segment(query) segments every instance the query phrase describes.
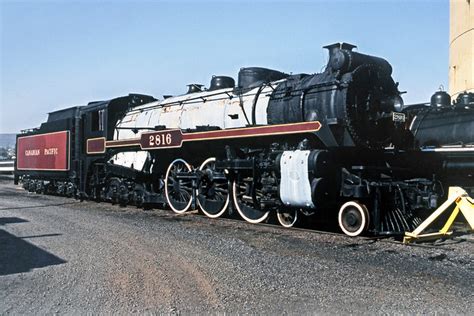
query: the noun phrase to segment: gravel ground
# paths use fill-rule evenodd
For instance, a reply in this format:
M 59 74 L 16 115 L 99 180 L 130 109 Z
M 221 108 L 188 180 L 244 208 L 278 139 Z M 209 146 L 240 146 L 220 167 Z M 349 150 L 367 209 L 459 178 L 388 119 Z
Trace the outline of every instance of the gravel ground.
M 393 312 L 408 314 L 429 313 L 470 314 L 474 313 L 474 239 L 470 236 L 461 239 L 420 246 L 405 246 L 388 240 L 379 241 L 256 225 L 230 220 L 212 220 L 193 214 L 178 216 L 164 210 L 144 211 L 132 207 L 122 208 L 104 203 L 82 202 L 59 197 L 38 195 L 26 192 L 9 182 L 0 181 L 0 314 L 103 313 L 193 313 L 216 312 L 272 314 L 292 313 L 384 314 Z

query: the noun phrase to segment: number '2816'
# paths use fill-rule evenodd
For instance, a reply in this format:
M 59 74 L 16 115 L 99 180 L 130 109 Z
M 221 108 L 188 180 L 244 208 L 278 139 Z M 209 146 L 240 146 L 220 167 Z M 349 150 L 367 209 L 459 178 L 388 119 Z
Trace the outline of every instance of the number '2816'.
M 164 134 L 159 134 L 149 135 L 149 146 L 152 147 L 166 146 L 171 144 L 172 142 L 172 134 L 170 133 L 162 133 Z

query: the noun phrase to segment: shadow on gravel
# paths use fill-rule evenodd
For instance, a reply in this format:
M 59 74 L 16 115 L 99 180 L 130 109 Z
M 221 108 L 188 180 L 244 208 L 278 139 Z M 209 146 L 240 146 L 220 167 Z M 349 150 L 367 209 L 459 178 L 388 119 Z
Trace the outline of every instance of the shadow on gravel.
M 73 201 L 71 202 L 67 202 L 50 204 L 36 205 L 27 206 L 17 207 L 8 207 L 0 208 L 0 211 L 5 210 L 9 210 L 28 209 L 34 209 L 46 207 L 57 206 L 61 206 L 75 204 L 82 203 L 79 201 Z M 31 197 L 41 197 L 41 195 L 35 195 Z M 0 195 L 1 197 L 1 193 Z
M 33 238 L 59 236 L 61 234 L 50 234 L 22 237 L 18 237 L 0 229 L 0 276 L 31 271 L 31 269 L 66 263 L 66 261 L 24 240 L 26 238 Z M 0 226 L 8 224 L 27 222 L 27 220 L 15 217 L 0 217 Z
M 31 271 L 33 268 L 40 268 L 52 265 L 57 265 L 66 263 L 66 261 L 32 244 L 5 231 L 0 229 L 0 276 Z
M 15 217 L 0 217 L 0 226 L 3 226 L 7 224 L 20 223 L 29 222 L 26 220 L 21 218 Z

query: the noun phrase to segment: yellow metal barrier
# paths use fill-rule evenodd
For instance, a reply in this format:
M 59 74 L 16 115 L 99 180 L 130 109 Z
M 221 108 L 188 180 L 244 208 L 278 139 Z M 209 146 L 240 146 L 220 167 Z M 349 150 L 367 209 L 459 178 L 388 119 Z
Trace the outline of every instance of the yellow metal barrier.
M 470 198 L 465 190 L 459 187 L 450 187 L 448 193 L 448 199 L 434 212 L 412 232 L 406 232 L 403 241 L 406 244 L 416 240 L 421 240 L 434 239 L 451 235 L 453 231 L 449 231 L 457 216 L 462 213 L 473 231 L 474 229 L 474 200 Z M 456 206 L 442 229 L 437 232 L 422 234 L 422 232 L 450 207 L 455 202 Z

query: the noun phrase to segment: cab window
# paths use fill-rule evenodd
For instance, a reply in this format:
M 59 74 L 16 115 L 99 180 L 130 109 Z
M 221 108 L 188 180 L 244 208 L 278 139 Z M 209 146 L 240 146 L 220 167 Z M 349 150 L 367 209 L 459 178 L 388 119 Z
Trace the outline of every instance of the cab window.
M 104 129 L 104 110 L 99 110 L 91 113 L 91 131 L 103 131 Z

